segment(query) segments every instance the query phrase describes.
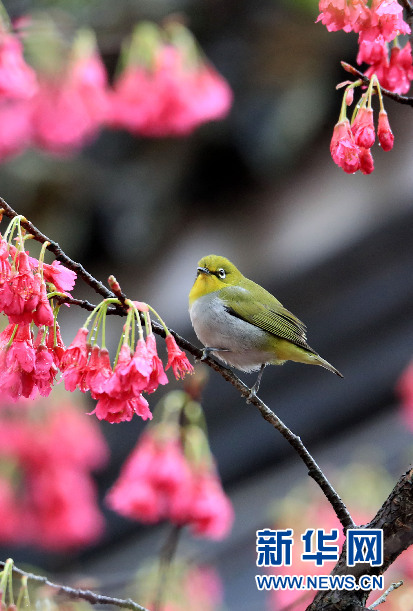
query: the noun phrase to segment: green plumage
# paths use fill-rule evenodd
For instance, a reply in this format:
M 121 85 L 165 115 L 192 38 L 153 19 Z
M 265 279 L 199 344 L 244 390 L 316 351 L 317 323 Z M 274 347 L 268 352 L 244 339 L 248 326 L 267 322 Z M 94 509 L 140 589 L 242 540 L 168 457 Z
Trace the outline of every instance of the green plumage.
M 296 345 L 309 351 L 314 352 L 306 340 L 306 325 L 290 312 L 271 294 L 263 288 L 247 278 L 243 278 L 239 286 L 229 286 L 222 289 L 220 295 L 227 307 L 234 315 L 266 331 L 279 338 L 288 340 Z M 250 294 L 253 293 L 254 299 Z
M 214 353 L 223 361 L 245 371 L 252 371 L 269 364 L 281 364 L 288 360 L 322 366 L 341 377 L 340 372 L 324 359 L 308 345 L 305 324 L 288 310 L 270 293 L 262 287 L 244 276 L 227 258 L 209 254 L 198 263 L 197 277 L 189 295 L 191 319 L 198 336 L 210 352 Z

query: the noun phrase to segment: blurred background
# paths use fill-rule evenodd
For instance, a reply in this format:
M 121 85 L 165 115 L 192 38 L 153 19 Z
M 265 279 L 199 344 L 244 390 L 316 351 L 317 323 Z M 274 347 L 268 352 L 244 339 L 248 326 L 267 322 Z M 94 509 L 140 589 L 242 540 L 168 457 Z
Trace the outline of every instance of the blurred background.
M 225 120 L 205 124 L 186 137 L 139 138 L 121 130 L 104 130 L 77 154 L 58 157 L 33 149 L 0 164 L 1 197 L 61 245 L 65 252 L 103 282 L 113 273 L 128 296 L 152 304 L 175 331 L 199 345 L 190 324 L 186 301 L 200 257 L 212 253 L 226 255 L 249 277 L 264 286 L 307 325 L 309 344 L 344 374 L 344 381 L 324 370 L 291 363 L 265 371 L 259 395 L 306 444 L 346 502 L 353 484 L 339 485 L 338 467 L 356 465 L 382 482 L 365 518 L 371 519 L 411 460 L 411 433 L 400 416 L 395 386 L 412 355 L 413 174 L 410 167 L 413 151 L 411 108 L 385 101 L 395 139 L 394 151 L 387 153 L 374 146 L 375 170 L 370 176 L 344 174 L 330 159 L 329 144 L 342 100 L 334 85 L 348 78 L 339 60 L 355 64 L 357 38 L 340 32 L 329 34 L 323 25 L 315 24 L 319 4 L 314 0 L 292 2 L 277 0 L 149 0 L 28 1 L 3 2 L 12 19 L 43 10 L 57 19 L 69 40 L 78 26 L 92 27 L 110 78 L 114 77 L 120 46 L 136 22 L 147 18 L 158 23 L 177 14 L 193 33 L 208 58 L 233 89 L 233 106 Z M 221 543 L 196 541 L 185 534 L 178 550 L 186 557 L 215 566 L 224 584 L 223 609 L 282 609 L 284 603 L 256 590 L 256 529 L 270 527 L 282 513 L 286 528 L 300 502 L 279 505 L 298 488 L 307 495 L 306 470 L 283 438 L 219 376 L 211 372 L 202 397 L 213 452 L 225 488 L 235 504 L 236 520 L 231 536 Z M 74 584 L 80 579 L 105 593 L 120 595 L 145 559 L 156 558 L 169 526 L 146 527 L 121 518 L 102 505 L 107 527 L 97 545 L 67 553 L 49 552 L 33 547 L 4 547 L 0 556 L 52 572 L 54 579 Z M 137 421 L 101 427 L 112 452 L 107 467 L 96 474 L 100 498 L 111 486 L 144 425 Z M 73 306 L 59 315 L 63 338 L 68 345 L 87 315 Z M 97 301 L 90 289 L 78 281 L 74 296 Z M 120 325 L 115 320 L 108 332 L 115 351 Z M 321 502 L 321 492 L 312 490 L 310 503 Z M 388 479 L 373 476 L 382 467 L 389 473 Z M 240 377 L 252 385 L 255 377 L 246 375 Z M 93 409 L 92 403 L 81 405 L 85 412 Z

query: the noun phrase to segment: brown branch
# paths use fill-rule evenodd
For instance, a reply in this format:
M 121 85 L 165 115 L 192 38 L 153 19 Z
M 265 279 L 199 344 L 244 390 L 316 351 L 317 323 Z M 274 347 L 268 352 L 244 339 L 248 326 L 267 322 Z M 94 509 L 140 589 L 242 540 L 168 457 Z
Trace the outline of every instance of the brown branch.
M 346 557 L 344 544 L 341 556 L 332 574 L 374 575 L 382 574 L 401 552 L 413 543 L 413 517 L 412 470 L 403 475 L 382 507 L 367 527 L 374 528 L 383 528 L 385 561 L 382 567 L 372 568 L 363 564 L 348 568 L 345 563 Z M 210 358 L 206 358 L 204 362 L 231 384 L 245 399 L 256 407 L 263 418 L 279 431 L 297 453 L 308 468 L 308 473 L 319 486 L 330 503 L 344 528 L 354 527 L 353 521 L 345 505 L 302 442 L 275 414 L 263 401 L 256 396 L 251 397 L 249 388 L 231 371 Z M 369 592 L 344 590 L 319 593 L 307 611 L 361 611 L 366 609 L 365 604 Z M 22 221 L 25 228 L 40 242 L 50 242 L 48 248 L 69 268 L 77 272 L 88 285 L 95 289 L 97 293 L 106 298 L 113 295 L 106 287 L 95 279 L 79 264 L 71 260 L 56 243 L 50 240 L 28 221 Z M 147 610 L 130 600 L 124 601 L 94 594 L 93 592 L 74 589 L 53 584 L 45 578 L 27 574 L 31 578 L 56 588 L 61 592 L 74 597 L 83 598 L 93 603 L 112 604 L 138 611 Z M 170 330 L 180 347 L 190 353 L 197 359 L 201 359 L 202 351 L 180 336 L 175 331 Z M 84 300 L 66 298 L 63 300 L 91 311 L 95 306 Z M 18 215 L 0 197 L 0 202 L 6 215 L 12 218 Z M 125 315 L 125 309 L 121 306 L 110 308 L 110 314 Z M 153 323 L 154 332 L 165 338 L 165 331 L 159 324 Z M 357 76 L 364 78 L 357 70 Z
M 48 586 L 56 590 L 58 595 L 64 595 L 71 598 L 81 599 L 93 604 L 112 605 L 121 608 L 129 609 L 132 611 L 147 611 L 149 610 L 130 599 L 121 599 L 95 593 L 94 591 L 80 589 L 58 584 L 52 582 L 46 577 L 33 574 L 22 570 L 13 565 L 12 570 L 15 573 L 37 583 Z M 0 566 L 5 567 L 5 562 L 0 561 Z
M 406 473 L 402 475 L 392 491 L 374 518 L 365 528 L 383 529 L 384 549 L 384 561 L 381 567 L 372 567 L 368 564 L 357 564 L 353 567 L 347 567 L 346 562 L 346 545 L 344 545 L 338 562 L 331 575 L 353 575 L 357 579 L 362 575 L 382 575 L 403 551 L 413 544 L 413 468 L 410 468 Z M 366 600 L 370 592 L 362 590 L 335 590 L 335 591 L 318 592 L 313 602 L 305 611 L 353 611 L 359 609 L 365 609 Z
M 244 398 L 257 407 L 263 418 L 279 431 L 298 454 L 308 469 L 308 473 L 319 486 L 332 506 L 344 529 L 354 527 L 354 523 L 345 505 L 303 443 L 275 414 L 267 405 L 256 396 L 251 397 L 250 389 L 231 371 L 209 357 L 202 361 L 217 372 L 227 381 L 231 383 Z M 99 294 L 105 298 L 114 296 L 114 294 L 87 272 L 82 265 L 69 258 L 62 250 L 58 244 L 43 234 L 29 221 L 25 219 L 22 224 L 38 242 L 49 242 L 47 247 L 56 257 L 70 269 L 75 272 L 91 287 Z M 169 329 L 180 347 L 191 354 L 199 361 L 203 355 L 201 350 L 190 343 L 171 329 Z M 89 310 L 93 310 L 95 306 L 87 301 L 78 300 L 71 298 L 58 298 L 63 302 L 74 304 Z M 11 219 L 19 215 L 0 196 L 0 201 L 4 214 Z M 108 309 L 108 313 L 121 315 L 125 315 L 127 307 L 120 305 Z M 153 321 L 153 329 L 160 337 L 165 337 L 165 331 L 162 326 Z
M 56 259 L 78 274 L 88 285 L 104 298 L 108 298 L 115 297 L 113 293 L 99 281 L 95 279 L 92 275 L 87 272 L 81 264 L 74 261 L 65 254 L 57 242 L 53 241 L 36 228 L 31 222 L 26 219 L 21 221 L 21 225 L 33 236 L 35 240 L 41 243 L 49 242 L 47 249 L 55 255 Z M 12 218 L 19 216 L 17 212 L 10 207 L 4 199 L 0 197 L 0 205 L 5 216 Z
M 413 97 L 404 96 L 390 91 L 384 88 L 380 87 L 382 94 L 399 103 L 406 105 L 413 106 Z M 362 72 L 346 62 L 342 61 L 341 64 L 346 71 L 360 79 L 367 85 L 370 83 L 370 79 L 362 73 Z

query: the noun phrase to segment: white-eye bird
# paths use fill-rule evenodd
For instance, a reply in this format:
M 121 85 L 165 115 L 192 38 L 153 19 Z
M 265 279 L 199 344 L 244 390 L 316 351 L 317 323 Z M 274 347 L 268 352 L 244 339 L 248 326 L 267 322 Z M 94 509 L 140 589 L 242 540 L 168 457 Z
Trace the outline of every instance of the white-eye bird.
M 189 310 L 192 324 L 198 338 L 205 346 L 203 358 L 213 354 L 222 361 L 240 370 L 248 372 L 260 370 L 258 378 L 251 390 L 252 394 L 257 393 L 264 367 L 268 364 L 282 365 L 286 360 L 321 366 L 341 377 L 341 373 L 312 349 L 307 342 L 305 325 L 282 305 L 275 297 L 259 285 L 248 279 L 225 257 L 214 255 L 209 255 L 198 261 L 197 276 L 189 295 Z

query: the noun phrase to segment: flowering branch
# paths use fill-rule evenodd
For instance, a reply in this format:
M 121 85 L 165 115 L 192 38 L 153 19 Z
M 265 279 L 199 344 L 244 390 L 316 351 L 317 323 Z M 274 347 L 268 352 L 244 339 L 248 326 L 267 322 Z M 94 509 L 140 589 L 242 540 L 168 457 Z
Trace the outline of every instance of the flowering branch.
M 367 528 L 382 528 L 384 532 L 384 545 L 385 559 L 383 567 L 370 569 L 371 574 L 383 573 L 402 551 L 413 543 L 413 469 L 401 478 L 387 500 Z M 204 362 L 236 388 L 240 395 L 257 408 L 263 418 L 279 431 L 298 454 L 308 469 L 308 473 L 319 486 L 330 503 L 345 530 L 355 525 L 345 505 L 299 437 L 292 432 L 258 396 L 251 396 L 250 389 L 230 370 L 210 358 L 206 358 Z M 131 309 L 135 308 L 136 322 L 139 323 L 139 316 L 147 316 L 147 309 L 142 309 L 139 314 L 137 307 L 138 302 L 132 302 L 124 295 L 115 279 L 110 276 L 109 283 L 113 293 L 86 271 L 80 264 L 73 261 L 64 253 L 58 244 L 50 240 L 28 221 L 19 217 L 22 227 L 54 254 L 71 270 L 79 274 L 86 283 L 105 299 L 99 306 L 95 306 L 87 301 L 79 300 L 63 295 L 58 299 L 96 312 L 103 307 L 105 312 L 120 315 L 128 315 L 126 327 L 131 328 L 131 321 L 134 315 Z M 308 609 L 314 611 L 331 608 L 332 603 L 337 611 L 363 609 L 367 596 L 364 591 L 354 592 L 323 592 L 318 595 Z M 50 585 L 70 596 L 85 599 L 92 603 L 112 604 L 138 611 L 147 610 L 130 600 L 125 601 L 95 594 L 89 591 L 79 590 L 50 583 L 46 578 L 28 574 L 28 578 Z M 172 334 L 178 346 L 200 360 L 203 352 L 171 330 L 161 320 L 162 324 L 153 323 L 153 330 L 159 335 L 168 339 Z M 361 569 L 365 575 L 369 573 L 369 568 L 357 566 L 349 569 L 345 563 L 345 545 L 333 574 L 354 574 L 356 577 Z M 5 201 L 0 198 L 4 214 L 12 219 L 19 216 Z M 83 328 L 79 331 L 84 335 L 88 333 L 87 329 Z
M 62 250 L 58 243 L 48 238 L 29 221 L 27 219 L 23 219 L 20 224 L 32 235 L 34 239 L 42 244 L 48 241 L 47 249 L 54 254 L 57 260 L 61 262 L 67 267 L 75 272 L 93 289 L 104 298 L 109 298 L 114 297 L 114 294 L 85 270 L 81 264 L 70 259 Z M 0 197 L 0 205 L 3 210 L 3 214 L 11 219 L 17 217 L 18 213 L 10 207 L 4 199 Z M 64 301 L 67 301 L 65 297 Z
M 57 590 L 57 594 L 62 594 L 72 598 L 81 599 L 93 604 L 113 605 L 120 608 L 129 609 L 132 611 L 147 611 L 149 610 L 130 599 L 121 599 L 99 594 L 89 590 L 85 590 L 62 585 L 52 582 L 46 577 L 33 574 L 22 570 L 13 565 L 13 572 L 27 579 L 52 588 Z M 5 567 L 6 563 L 0 560 L 0 566 Z
M 413 108 L 413 97 L 406 96 L 393 92 L 381 87 L 381 93 L 386 96 L 395 101 L 402 104 L 412 106 Z M 342 61 L 341 64 L 344 69 L 351 74 L 362 80 L 366 85 L 370 85 L 370 79 L 364 74 L 356 68 L 346 62 Z
M 332 506 L 344 529 L 354 527 L 354 523 L 345 505 L 299 437 L 292 432 L 258 396 L 251 397 L 250 389 L 231 371 L 209 357 L 203 361 L 226 380 L 231 383 L 244 398 L 252 403 L 260 412 L 263 418 L 279 431 L 301 458 L 308 469 L 308 473 L 319 486 Z M 47 243 L 46 248 L 52 252 L 66 267 L 79 274 L 84 281 L 100 295 L 107 299 L 113 298 L 114 294 L 84 269 L 82 265 L 72 260 L 65 254 L 57 243 L 50 239 L 41 232 L 29 220 L 22 220 L 21 224 L 38 242 Z M 191 354 L 198 360 L 202 359 L 203 352 L 173 331 L 168 329 L 175 339 L 178 346 Z M 123 294 L 112 278 L 111 283 L 117 294 L 122 296 L 124 302 L 107 308 L 107 313 L 126 315 L 127 311 Z M 97 307 L 88 302 L 63 296 L 60 301 L 80 306 L 88 310 L 93 310 Z M 5 215 L 11 218 L 19 216 L 1 197 L 0 204 Z M 162 325 L 152 322 L 154 332 L 163 337 L 168 333 Z

